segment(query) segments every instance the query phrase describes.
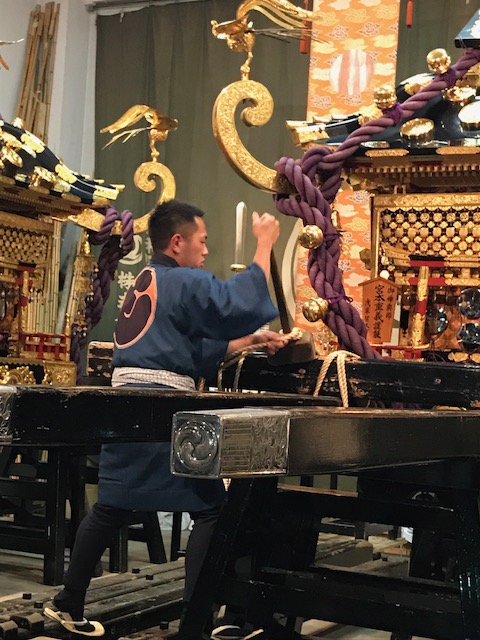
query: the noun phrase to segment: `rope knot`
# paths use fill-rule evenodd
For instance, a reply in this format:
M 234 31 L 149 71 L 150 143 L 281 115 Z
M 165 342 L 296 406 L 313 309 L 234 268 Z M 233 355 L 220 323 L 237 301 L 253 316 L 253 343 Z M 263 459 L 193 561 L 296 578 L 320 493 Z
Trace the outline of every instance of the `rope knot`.
M 352 361 L 357 361 L 361 359 L 360 356 L 345 350 L 339 350 L 328 355 L 325 359 L 318 376 L 316 385 L 312 396 L 318 396 L 320 390 L 328 372 L 330 366 L 333 361 L 336 360 L 340 393 L 343 407 L 348 409 L 348 387 L 345 364 L 347 360 Z
M 403 113 L 403 109 L 400 103 L 396 102 L 393 106 L 383 111 L 383 115 L 391 119 L 395 126 L 399 124 L 404 117 Z
M 457 75 L 456 70 L 452 67 L 450 67 L 447 71 L 439 76 L 443 81 L 446 85 L 447 88 L 450 88 L 454 86 L 457 80 Z

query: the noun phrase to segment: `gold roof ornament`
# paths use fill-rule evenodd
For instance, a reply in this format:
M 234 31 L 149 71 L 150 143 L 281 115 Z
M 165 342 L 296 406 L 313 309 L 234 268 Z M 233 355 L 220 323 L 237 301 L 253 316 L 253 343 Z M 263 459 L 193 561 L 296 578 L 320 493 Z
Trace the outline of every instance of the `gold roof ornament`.
M 285 0 L 244 0 L 239 6 L 234 20 L 220 23 L 212 21 L 212 32 L 214 36 L 225 41 L 231 50 L 247 53 L 247 59 L 241 67 L 241 80 L 231 84 L 223 89 L 217 98 L 213 110 L 213 131 L 218 144 L 233 169 L 250 184 L 264 190 L 276 193 L 292 193 L 292 187 L 286 178 L 256 160 L 244 146 L 236 129 L 235 114 L 238 105 L 248 100 L 252 104 L 242 111 L 241 118 L 247 126 L 263 126 L 270 120 L 274 105 L 272 96 L 265 86 L 249 79 L 250 65 L 253 58 L 252 52 L 255 41 L 253 25 L 249 20 L 249 13 L 254 10 L 263 14 L 287 32 L 300 28 L 305 21 L 311 22 L 320 20 L 321 13 L 305 10 Z
M 286 0 L 244 0 L 237 9 L 235 20 L 218 23 L 215 19 L 211 21 L 213 35 L 219 39 L 225 40 L 229 48 L 234 51 L 247 53 L 247 59 L 241 67 L 242 79 L 248 80 L 250 71 L 250 65 L 253 58 L 253 47 L 255 43 L 255 33 L 252 22 L 249 22 L 249 13 L 254 10 L 266 16 L 273 22 L 283 28 L 287 34 L 289 30 L 302 28 L 305 22 L 319 20 L 321 15 L 320 11 L 314 12 L 303 9 Z
M 146 105 L 134 105 L 112 124 L 101 129 L 101 133 L 115 134 L 106 147 L 123 138 L 122 142 L 126 142 L 143 131 L 148 131 L 151 156 L 151 161 L 142 163 L 137 169 L 134 175 L 134 183 L 137 188 L 146 193 L 153 191 L 157 185 L 155 178 L 161 179 L 162 189 L 156 204 L 175 198 L 176 184 L 172 172 L 157 160 L 160 154 L 156 147 L 157 143 L 165 141 L 170 131 L 178 129 L 178 121 L 162 114 L 155 109 Z M 95 224 L 96 230 L 100 229 L 98 222 L 102 215 L 88 208 L 73 220 L 76 224 L 90 228 Z M 146 232 L 149 220 L 151 210 L 141 217 L 134 220 L 134 234 Z M 126 129 L 139 122 L 143 117 L 149 126 Z M 113 234 L 121 234 L 121 223 L 117 221 L 112 231 Z M 103 187 L 97 186 L 98 193 L 102 192 Z

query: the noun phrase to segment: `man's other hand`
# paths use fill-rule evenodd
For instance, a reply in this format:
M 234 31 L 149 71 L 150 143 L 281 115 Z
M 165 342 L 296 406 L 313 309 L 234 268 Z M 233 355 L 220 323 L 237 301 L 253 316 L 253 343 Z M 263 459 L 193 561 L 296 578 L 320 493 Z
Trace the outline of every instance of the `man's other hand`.
M 284 334 L 271 331 L 262 331 L 252 334 L 252 344 L 261 344 L 264 351 L 269 355 L 273 355 L 280 349 L 287 345 L 289 341 Z

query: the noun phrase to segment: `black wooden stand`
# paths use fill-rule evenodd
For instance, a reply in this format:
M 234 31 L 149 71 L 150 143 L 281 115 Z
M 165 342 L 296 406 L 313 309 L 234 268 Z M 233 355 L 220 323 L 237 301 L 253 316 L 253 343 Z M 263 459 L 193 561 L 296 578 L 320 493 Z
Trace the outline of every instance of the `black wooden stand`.
M 456 461 L 360 475 L 361 494 L 356 497 L 302 487 L 294 490 L 284 490 L 271 479 L 232 480 L 228 503 L 222 514 L 197 587 L 177 636 L 179 640 L 199 640 L 214 602 L 244 607 L 248 621 L 255 627 L 265 629 L 267 637 L 273 640 L 299 637 L 293 624 L 280 625 L 273 615 L 280 613 L 292 620 L 296 617 L 313 618 L 390 631 L 400 637 L 415 635 L 443 640 L 480 640 L 480 524 L 478 504 L 480 470 L 476 462 Z M 413 527 L 417 538 L 424 530 L 442 538 L 451 538 L 456 548 L 457 579 L 449 582 L 431 579 L 430 562 L 412 559 L 411 574 L 409 578 L 388 578 L 313 565 L 315 546 L 322 517 L 339 517 L 357 521 L 376 522 Z M 249 576 L 234 576 L 232 569 L 237 558 L 248 553 L 252 559 L 252 570 Z

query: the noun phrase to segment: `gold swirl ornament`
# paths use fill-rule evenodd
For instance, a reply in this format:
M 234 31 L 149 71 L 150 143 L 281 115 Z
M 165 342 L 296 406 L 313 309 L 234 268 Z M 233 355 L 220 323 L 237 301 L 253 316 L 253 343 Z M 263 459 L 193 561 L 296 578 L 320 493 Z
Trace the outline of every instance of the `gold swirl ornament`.
M 253 56 L 252 52 L 255 41 L 253 25 L 249 20 L 249 13 L 255 9 L 285 29 L 298 29 L 307 21 L 311 22 L 320 19 L 322 13 L 305 10 L 285 0 L 245 0 L 238 6 L 235 19 L 220 23 L 212 21 L 212 32 L 215 37 L 226 41 L 229 48 L 233 50 L 247 53 L 247 59 L 241 68 L 242 80 L 225 87 L 217 98 L 213 111 L 213 131 L 218 144 L 232 168 L 249 183 L 256 187 L 270 192 L 290 194 L 295 193 L 294 187 L 284 177 L 261 163 L 250 154 L 241 141 L 236 128 L 235 115 L 237 106 L 246 99 L 253 104 L 241 112 L 242 121 L 248 126 L 262 126 L 269 121 L 273 112 L 273 98 L 267 89 L 262 85 L 249 79 L 250 66 Z
M 258 188 L 275 193 L 294 193 L 293 187 L 284 176 L 262 164 L 257 159 L 253 157 L 243 144 L 236 128 L 235 115 L 237 106 L 245 100 L 250 100 L 252 105 L 245 108 L 241 113 L 241 118 L 246 125 L 258 127 L 266 124 L 270 119 L 273 112 L 273 99 L 269 91 L 260 83 L 250 80 L 243 80 L 234 83 L 223 89 L 217 98 L 213 110 L 213 130 L 216 141 L 232 168 L 249 183 Z

